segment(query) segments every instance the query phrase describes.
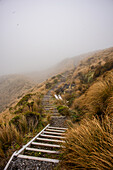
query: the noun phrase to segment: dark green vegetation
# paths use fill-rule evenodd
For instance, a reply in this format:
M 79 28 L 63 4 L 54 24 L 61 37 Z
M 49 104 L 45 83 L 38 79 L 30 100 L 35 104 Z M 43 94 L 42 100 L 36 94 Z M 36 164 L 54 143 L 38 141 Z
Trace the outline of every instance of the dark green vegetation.
M 24 96 L 17 104 L 17 106 L 20 106 L 26 104 L 29 99 L 31 98 L 32 94 L 28 94 Z
M 69 116 L 69 112 L 70 114 L 69 109 L 67 106 L 61 105 L 57 107 L 57 109 L 60 114 L 64 116 L 65 114 L 65 116 Z
M 47 82 L 45 85 L 46 90 L 47 89 L 52 89 L 50 88 L 54 87 L 54 85 L 58 83 L 58 77 L 57 79 L 54 75 L 54 77 L 52 77 L 52 82 Z

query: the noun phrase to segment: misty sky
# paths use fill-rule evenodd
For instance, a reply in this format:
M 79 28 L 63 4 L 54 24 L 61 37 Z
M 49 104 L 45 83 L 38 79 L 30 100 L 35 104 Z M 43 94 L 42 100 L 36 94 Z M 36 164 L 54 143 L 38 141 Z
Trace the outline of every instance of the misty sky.
M 28 72 L 46 68 L 53 65 L 66 58 L 75 56 L 79 54 L 100 49 L 107 48 L 113 46 L 113 0 L 0 0 L 0 75 L 13 73 L 24 72 Z

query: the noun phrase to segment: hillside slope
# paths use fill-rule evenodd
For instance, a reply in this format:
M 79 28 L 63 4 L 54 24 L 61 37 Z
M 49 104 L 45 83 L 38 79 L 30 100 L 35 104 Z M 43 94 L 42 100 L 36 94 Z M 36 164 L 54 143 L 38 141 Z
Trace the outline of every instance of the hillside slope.
M 8 105 L 13 102 L 16 98 L 20 98 L 22 95 L 23 94 L 27 92 L 28 90 L 34 86 L 34 83 L 29 80 L 25 76 L 19 75 L 7 75 L 9 76 L 4 76 L 0 77 L 0 112 L 4 110 L 7 106 Z
M 27 74 L 27 76 L 34 80 L 36 83 L 40 83 L 51 77 L 64 72 L 67 71 L 71 70 L 75 68 L 75 66 L 77 66 L 81 60 L 93 54 L 95 54 L 95 52 L 89 52 L 91 53 L 81 54 L 81 55 L 70 58 L 68 58 L 62 61 L 50 68 L 45 70 L 43 70 L 40 72 L 34 72 Z
M 46 70 L 42 70 L 41 72 L 36 72 L 30 73 L 23 75 L 16 75 L 1 76 L 0 79 L 0 112 L 1 112 L 13 102 L 24 94 L 37 83 L 41 83 L 51 77 L 64 72 L 67 71 L 74 69 L 77 66 L 80 61 L 81 60 L 96 53 L 97 52 L 91 52 L 89 53 L 88 53 L 77 56 L 70 58 L 68 58 L 62 61 L 50 68 Z
M 69 70 L 73 69 L 79 62 L 81 59 L 87 57 L 85 56 L 89 56 L 89 52 L 88 54 L 77 56 L 72 58 L 66 59 L 52 67 L 50 69 L 44 70 L 40 72 L 36 72 L 30 73 L 23 75 L 16 75 L 18 74 L 13 75 L 1 76 L 0 79 L 0 112 L 1 112 L 9 105 L 14 102 L 14 100 L 18 99 L 19 98 L 24 94 L 37 83 L 41 83 L 47 79 L 51 77 L 66 71 Z

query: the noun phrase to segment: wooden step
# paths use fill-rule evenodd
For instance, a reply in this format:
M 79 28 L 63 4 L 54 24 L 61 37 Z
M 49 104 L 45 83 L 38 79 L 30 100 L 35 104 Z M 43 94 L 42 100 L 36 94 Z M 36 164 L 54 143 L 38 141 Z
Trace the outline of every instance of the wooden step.
M 66 135 L 63 133 L 59 133 L 53 132 L 43 131 L 44 134 L 48 134 L 59 135 Z
M 59 114 L 60 116 L 60 113 L 55 111 L 54 113 L 54 111 L 49 114 L 54 115 Z
M 40 161 L 51 162 L 55 163 L 59 163 L 59 160 L 55 159 L 45 158 L 32 156 L 22 155 L 20 154 L 19 153 L 18 158 L 27 159 Z
M 46 129 L 46 131 L 49 131 L 60 132 L 64 133 L 65 131 L 64 130 L 60 130 L 50 129 Z
M 50 135 L 40 134 L 40 136 L 45 137 L 52 138 L 56 138 L 65 139 L 65 137 L 59 136 Z
M 43 108 L 47 111 L 51 109 L 48 108 Z
M 44 108 L 57 109 L 55 107 L 49 106 L 44 106 Z
M 50 129 L 50 128 L 54 129 L 63 130 L 67 130 L 68 128 L 56 127 L 49 126 L 48 128 Z
M 65 143 L 65 141 L 61 140 L 57 140 L 44 138 L 37 138 L 37 140 L 44 141 L 52 142 Z
M 58 154 L 61 152 L 57 151 L 53 151 L 49 150 L 39 149 L 27 147 L 26 150 L 31 151 L 41 152 L 45 153 Z
M 56 116 L 61 114 L 57 112 L 53 113 L 55 112 L 53 112 L 50 113 L 51 116 Z
M 54 115 L 51 115 L 51 119 L 59 118 L 60 116 L 60 114 L 56 115 L 52 114 Z
M 51 115 L 51 118 L 53 118 L 57 116 L 58 117 L 61 115 L 58 113 L 54 114 L 54 113 L 49 114 Z
M 54 147 L 58 148 L 63 147 L 61 145 L 57 145 L 45 143 L 32 142 L 32 145 L 43 146 L 50 147 Z

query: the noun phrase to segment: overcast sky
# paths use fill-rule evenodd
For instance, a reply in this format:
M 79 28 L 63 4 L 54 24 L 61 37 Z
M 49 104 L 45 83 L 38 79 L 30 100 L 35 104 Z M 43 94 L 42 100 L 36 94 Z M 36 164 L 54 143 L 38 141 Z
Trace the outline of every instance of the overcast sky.
M 0 75 L 14 73 L 22 72 L 33 71 L 46 68 L 53 65 L 66 58 L 72 57 L 82 53 L 110 47 L 113 46 L 113 0 L 0 0 Z

